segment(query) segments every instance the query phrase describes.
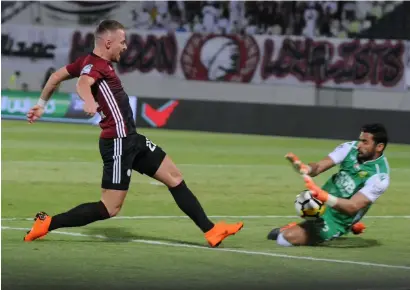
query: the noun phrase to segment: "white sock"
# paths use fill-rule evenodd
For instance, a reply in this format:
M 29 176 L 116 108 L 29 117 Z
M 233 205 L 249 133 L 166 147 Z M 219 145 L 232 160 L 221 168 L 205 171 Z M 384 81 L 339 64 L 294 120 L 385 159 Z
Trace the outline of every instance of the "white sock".
M 280 233 L 277 238 L 277 244 L 283 246 L 288 247 L 293 246 L 292 244 L 287 241 L 283 235 L 283 233 Z

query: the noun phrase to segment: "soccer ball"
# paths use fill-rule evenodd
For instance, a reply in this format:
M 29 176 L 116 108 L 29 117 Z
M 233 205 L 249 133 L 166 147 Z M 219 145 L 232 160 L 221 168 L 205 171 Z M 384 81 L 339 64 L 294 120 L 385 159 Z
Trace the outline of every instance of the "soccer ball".
M 320 201 L 312 197 L 310 190 L 306 190 L 297 195 L 295 202 L 295 208 L 299 216 L 307 220 L 314 220 L 320 217 L 325 212 L 326 206 Z

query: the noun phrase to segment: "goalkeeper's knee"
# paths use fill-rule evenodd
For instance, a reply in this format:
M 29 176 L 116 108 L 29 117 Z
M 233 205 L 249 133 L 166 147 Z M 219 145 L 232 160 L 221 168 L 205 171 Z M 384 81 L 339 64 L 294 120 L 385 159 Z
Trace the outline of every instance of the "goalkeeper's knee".
M 294 246 L 289 242 L 287 241 L 283 234 L 284 233 L 280 233 L 277 238 L 277 243 L 278 245 L 287 247 Z

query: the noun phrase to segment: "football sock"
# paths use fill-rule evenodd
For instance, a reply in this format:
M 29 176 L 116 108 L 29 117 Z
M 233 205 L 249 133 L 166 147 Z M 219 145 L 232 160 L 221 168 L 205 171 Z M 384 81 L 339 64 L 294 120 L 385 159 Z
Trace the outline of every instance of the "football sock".
M 187 186 L 183 180 L 180 184 L 175 187 L 169 189 L 174 199 L 181 210 L 194 221 L 194 222 L 204 233 L 212 229 L 214 225 L 208 218 L 199 202 L 195 196 L 190 190 Z
M 280 233 L 277 238 L 277 244 L 283 246 L 288 247 L 293 246 L 292 244 L 287 241 L 283 235 L 283 233 Z
M 51 222 L 49 227 L 49 231 L 65 227 L 76 227 L 83 226 L 96 221 L 111 218 L 103 202 L 99 201 L 100 202 L 86 203 L 82 204 L 64 213 L 59 214 L 52 217 Z

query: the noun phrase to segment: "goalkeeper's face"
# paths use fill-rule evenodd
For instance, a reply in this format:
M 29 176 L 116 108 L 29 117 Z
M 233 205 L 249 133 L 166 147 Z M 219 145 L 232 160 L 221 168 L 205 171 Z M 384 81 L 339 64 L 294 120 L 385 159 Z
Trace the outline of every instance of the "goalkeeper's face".
M 373 135 L 370 133 L 363 133 L 363 131 L 360 135 L 359 139 L 358 148 L 358 160 L 364 162 L 370 160 L 376 159 L 381 154 L 382 150 L 378 144 L 373 139 Z

